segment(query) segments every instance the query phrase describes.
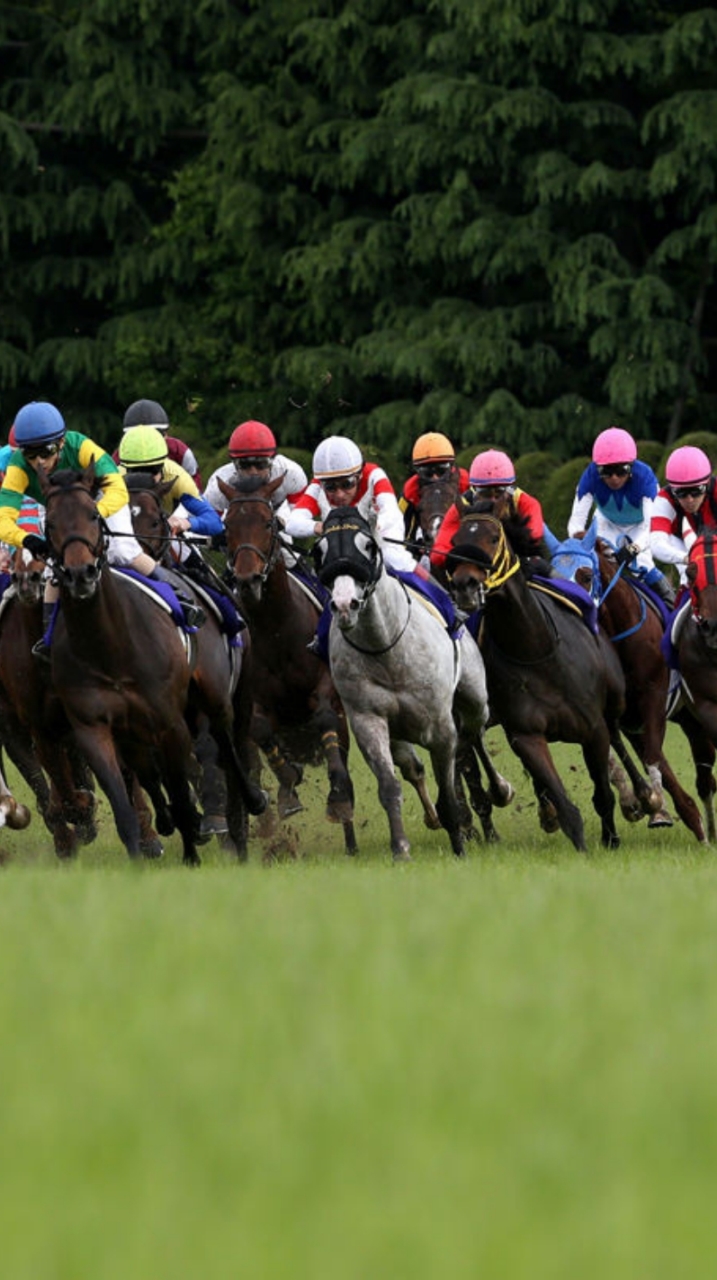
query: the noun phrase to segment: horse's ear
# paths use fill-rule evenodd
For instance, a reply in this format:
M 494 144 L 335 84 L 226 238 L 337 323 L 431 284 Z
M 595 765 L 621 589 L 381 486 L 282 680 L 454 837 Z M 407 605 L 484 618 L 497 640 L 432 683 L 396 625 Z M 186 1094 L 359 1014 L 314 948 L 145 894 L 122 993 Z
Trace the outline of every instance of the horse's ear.
M 175 485 L 177 477 L 174 477 L 170 479 L 162 482 L 156 486 L 155 491 L 160 503 L 166 495 L 167 496 Z
M 459 493 L 456 497 L 454 504 L 460 517 L 463 517 L 471 508 L 474 499 L 470 489 L 464 494 Z
M 229 484 L 220 477 L 216 475 L 216 481 L 221 492 L 226 499 L 230 502 L 237 496 L 237 490 L 235 486 Z
M 690 585 L 693 586 L 696 580 L 698 572 L 698 567 L 695 561 L 690 560 L 686 569 L 686 576 Z
M 96 477 L 95 460 L 93 458 L 83 472 L 82 477 L 82 482 L 90 493 L 96 488 Z
M 597 537 L 597 523 L 595 519 L 593 519 L 583 538 L 583 548 L 589 551 L 594 550 Z
M 549 555 L 552 556 L 557 552 L 561 545 L 560 541 L 555 536 L 550 529 L 547 524 L 544 524 L 543 533 L 544 539 Z

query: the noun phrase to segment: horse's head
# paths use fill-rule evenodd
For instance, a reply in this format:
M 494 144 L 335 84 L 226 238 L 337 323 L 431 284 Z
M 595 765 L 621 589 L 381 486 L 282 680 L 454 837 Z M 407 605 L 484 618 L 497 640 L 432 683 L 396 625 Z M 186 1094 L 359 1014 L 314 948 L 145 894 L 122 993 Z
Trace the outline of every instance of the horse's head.
M 690 551 L 687 569 L 687 577 L 694 616 L 705 644 L 709 650 L 717 652 L 717 536 L 711 533 L 705 533 L 695 541 Z
M 227 541 L 227 576 L 232 585 L 238 588 L 243 598 L 251 596 L 257 601 L 261 599 L 264 584 L 272 570 L 280 561 L 280 526 L 275 514 L 272 497 L 283 481 L 283 475 L 267 482 L 263 475 L 237 478 L 232 485 L 218 479 L 219 488 L 229 503 L 225 515 L 225 526 Z
M 455 501 L 458 494 L 458 474 L 454 467 L 448 476 L 434 479 L 419 481 L 419 496 L 416 505 L 417 516 L 424 542 L 428 547 L 432 545 L 444 516 Z
M 601 592 L 601 579 L 599 558 L 596 549 L 596 527 L 593 523 L 583 538 L 568 538 L 560 542 L 545 525 L 544 538 L 550 557 L 551 565 L 556 575 L 566 580 L 575 582 L 595 598 L 599 599 Z
M 451 592 L 459 608 L 471 613 L 482 604 L 486 593 L 498 589 L 520 566 L 519 561 L 508 542 L 503 522 L 495 515 L 493 501 L 480 501 L 472 505 L 464 505 L 459 527 L 453 538 L 451 551 L 446 559 L 446 568 Z
M 11 575 L 16 591 L 16 595 L 21 604 L 29 606 L 34 606 L 42 600 L 44 593 L 44 577 L 45 561 L 33 558 L 30 552 L 22 547 L 18 547 L 13 553 L 11 561 Z
M 359 611 L 370 596 L 383 571 L 383 554 L 367 520 L 353 506 L 334 510 L 323 523 L 323 535 L 314 546 L 314 557 L 320 581 L 331 590 L 331 608 L 341 629 L 348 630 L 355 624 Z
M 94 463 L 83 470 L 63 470 L 54 472 L 47 476 L 37 473 L 46 508 L 45 535 L 51 550 L 55 575 L 72 596 L 78 599 L 88 599 L 96 593 L 105 556 L 105 532 L 94 496 L 97 486 Z
M 127 472 L 125 478 L 130 497 L 130 507 L 134 532 L 143 551 L 159 562 L 163 561 L 171 543 L 171 534 L 166 513 L 163 507 L 163 500 L 177 482 L 174 478 L 157 484 L 152 475 L 147 472 Z

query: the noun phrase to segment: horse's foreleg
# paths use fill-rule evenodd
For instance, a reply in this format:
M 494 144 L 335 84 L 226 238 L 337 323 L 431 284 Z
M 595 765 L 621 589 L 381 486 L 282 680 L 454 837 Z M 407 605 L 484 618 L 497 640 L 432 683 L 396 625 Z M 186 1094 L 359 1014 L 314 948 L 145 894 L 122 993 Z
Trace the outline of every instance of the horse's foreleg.
M 199 833 L 200 819 L 193 800 L 189 779 L 192 757 L 192 747 L 190 733 L 185 719 L 180 717 L 162 736 L 160 756 L 163 781 L 169 796 L 173 817 L 182 839 L 183 849 L 183 863 L 187 866 L 199 866 L 201 861 L 197 852 L 196 845 Z
M 379 717 L 361 713 L 352 718 L 352 728 L 359 748 L 377 780 L 379 800 L 387 815 L 390 832 L 390 846 L 394 861 L 410 861 L 410 845 L 404 829 L 401 812 L 402 802 L 401 786 L 395 775 L 387 723 Z
M 593 783 L 593 805 L 601 821 L 601 838 L 604 846 L 611 849 L 619 848 L 620 840 L 615 823 L 615 799 L 610 784 L 608 761 L 610 746 L 610 734 L 606 722 L 602 719 L 596 726 L 592 737 L 582 745 L 583 757 Z
M 438 726 L 430 752 L 432 765 L 438 788 L 436 809 L 442 825 L 448 833 L 454 854 L 458 857 L 464 856 L 464 839 L 460 824 L 460 811 L 455 787 L 457 736 L 453 720 L 451 716 L 442 727 Z
M 620 735 L 617 731 L 613 737 L 608 759 L 608 769 L 610 781 L 617 791 L 622 815 L 630 824 L 639 821 L 657 806 L 657 798 L 653 794 L 648 784 L 636 768 Z
M 700 723 L 695 719 L 687 708 L 682 708 L 673 719 L 679 724 L 688 740 L 695 768 L 695 784 L 698 795 L 702 803 L 705 820 L 707 840 L 713 843 L 717 837 L 714 809 L 714 799 L 716 786 L 713 770 L 717 753 L 715 747 Z
M 509 744 L 532 778 L 536 795 L 542 807 L 546 801 L 554 806 L 558 824 L 579 852 L 587 852 L 582 817 L 578 808 L 568 797 L 563 784 L 558 774 L 545 738 L 539 735 L 517 734 L 509 739 Z
M 323 753 L 327 764 L 330 788 L 327 803 L 326 814 L 328 821 L 342 823 L 346 854 L 354 856 L 358 851 L 353 821 L 354 813 L 354 790 L 348 769 L 349 733 L 344 712 L 338 714 L 328 702 L 318 709 L 314 718 L 314 725 L 319 734 Z
M 106 726 L 74 725 L 74 731 L 77 744 L 94 773 L 111 806 L 117 832 L 130 857 L 135 858 L 141 854 L 139 820 L 128 793 L 110 729 Z

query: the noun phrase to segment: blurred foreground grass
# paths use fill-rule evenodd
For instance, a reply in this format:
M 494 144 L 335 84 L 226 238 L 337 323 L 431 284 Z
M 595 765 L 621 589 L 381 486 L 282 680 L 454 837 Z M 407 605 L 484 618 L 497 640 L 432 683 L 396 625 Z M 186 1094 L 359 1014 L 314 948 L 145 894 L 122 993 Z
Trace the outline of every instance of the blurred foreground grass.
M 619 853 L 602 853 L 575 754 L 563 749 L 560 761 L 586 817 L 595 854 L 578 856 L 562 837 L 540 834 L 530 791 L 498 738 L 499 764 L 519 788 L 516 806 L 497 815 L 504 841 L 494 849 L 473 845 L 465 863 L 455 863 L 442 836 L 423 831 L 413 798 L 405 806 L 416 859 L 409 867 L 391 865 L 374 787 L 358 767 L 361 858 L 351 863 L 342 856 L 340 832 L 323 822 L 324 775 L 306 776 L 307 811 L 298 821 L 303 857 L 264 868 L 256 840 L 246 868 L 209 845 L 198 873 L 181 870 L 174 840 L 163 864 L 131 869 L 109 832 L 71 868 L 57 867 L 40 825 L 0 839 L 10 858 L 0 879 L 0 1152 L 0 1227 L 6 1276 L 69 1278 L 466 1276 L 701 1277 L 713 1269 L 712 1212 L 717 1140 L 717 859 L 678 828 L 655 834 L 620 823 L 625 843 Z

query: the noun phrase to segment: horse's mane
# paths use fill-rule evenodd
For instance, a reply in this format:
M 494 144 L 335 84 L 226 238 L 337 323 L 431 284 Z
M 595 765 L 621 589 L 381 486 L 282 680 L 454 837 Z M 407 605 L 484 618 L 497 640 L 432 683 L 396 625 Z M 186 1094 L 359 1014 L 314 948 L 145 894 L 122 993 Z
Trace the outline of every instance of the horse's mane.
M 128 490 L 132 492 L 150 491 L 154 491 L 156 487 L 155 479 L 152 473 L 134 470 L 125 474 L 125 480 Z
M 545 552 L 542 539 L 535 537 L 531 530 L 529 518 L 511 507 L 501 512 L 500 508 L 494 500 L 481 498 L 469 504 L 462 503 L 459 507 L 462 519 L 480 515 L 492 514 L 502 522 L 508 542 L 515 553 L 521 560 L 543 560 Z M 543 571 L 539 566 L 530 566 L 538 572 Z M 544 571 L 548 570 L 548 564 L 544 564 Z
M 270 482 L 265 475 L 249 475 L 243 476 L 235 472 L 235 475 L 229 477 L 226 483 L 239 494 L 252 494 L 265 487 Z
M 83 469 L 65 468 L 53 471 L 48 478 L 49 487 L 57 489 L 66 490 L 84 482 L 85 477 L 85 473 Z

